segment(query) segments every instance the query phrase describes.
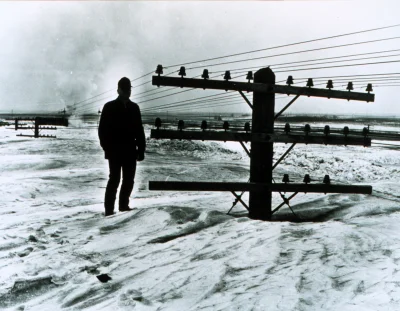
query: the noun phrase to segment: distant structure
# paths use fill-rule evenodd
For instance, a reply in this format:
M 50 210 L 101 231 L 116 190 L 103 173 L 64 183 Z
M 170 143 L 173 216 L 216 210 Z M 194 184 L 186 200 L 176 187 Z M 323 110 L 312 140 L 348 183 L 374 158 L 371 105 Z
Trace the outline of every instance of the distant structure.
M 54 126 L 63 126 L 68 127 L 68 119 L 65 117 L 16 117 L 12 119 L 7 120 L 14 120 L 14 128 L 17 132 L 17 130 L 32 130 L 34 134 L 18 134 L 17 136 L 31 137 L 38 138 L 57 138 L 53 135 L 44 135 L 39 133 L 43 130 L 54 130 L 58 129 Z M 19 123 L 23 121 L 25 123 Z M 45 126 L 50 125 L 52 126 Z M 65 110 L 64 113 L 65 115 Z
M 371 145 L 371 139 L 367 127 L 361 132 L 351 132 L 347 126 L 341 132 L 332 132 L 328 124 L 323 130 L 315 131 L 307 123 L 302 132 L 292 130 L 288 122 L 282 132 L 274 132 L 274 122 L 299 96 L 320 97 L 373 102 L 372 85 L 368 85 L 365 93 L 352 92 L 352 83 L 350 82 L 346 91 L 340 91 L 332 90 L 333 86 L 332 80 L 328 81 L 326 89 L 313 88 L 313 81 L 309 78 L 306 87 L 293 86 L 293 77 L 289 76 L 285 85 L 275 85 L 275 75 L 270 68 L 264 68 L 257 71 L 254 76 L 254 83 L 249 82 L 253 77 L 251 70 L 247 76 L 248 82 L 240 82 L 230 81 L 230 71 L 225 72 L 225 81 L 208 79 L 207 69 L 204 70 L 203 79 L 192 79 L 184 78 L 186 69 L 182 66 L 179 72 L 180 78 L 162 76 L 162 65 L 158 65 L 156 72 L 157 76 L 153 76 L 152 85 L 208 89 L 229 90 L 238 91 L 252 110 L 252 124 L 246 123 L 243 132 L 229 132 L 229 122 L 224 122 L 223 131 L 206 131 L 207 123 L 203 121 L 200 131 L 184 131 L 184 120 L 178 120 L 178 131 L 160 129 L 162 119 L 156 118 L 156 125 L 157 129 L 151 130 L 151 138 L 162 139 L 180 139 L 226 141 L 239 141 L 250 157 L 250 179 L 248 183 L 226 182 L 187 182 L 149 181 L 149 190 L 184 191 L 230 191 L 236 198 L 232 208 L 239 202 L 248 210 L 250 219 L 271 220 L 272 215 L 284 205 L 290 206 L 289 201 L 300 192 L 311 193 L 348 193 L 371 194 L 372 186 L 344 185 L 332 185 L 329 175 L 324 176 L 322 183 L 312 183 L 309 174 L 304 175 L 303 183 L 292 183 L 286 173 L 283 177 L 282 183 L 275 182 L 272 173 L 277 166 L 297 144 L 356 145 L 367 147 Z M 296 95 L 281 111 L 275 113 L 275 93 L 291 95 Z M 273 143 L 288 143 L 292 144 L 274 165 L 273 163 Z M 272 192 L 279 192 L 284 202 L 272 210 Z M 247 204 L 242 200 L 242 196 L 245 191 L 249 191 L 249 203 Z M 254 92 L 252 104 L 247 98 L 243 92 Z M 246 147 L 244 142 L 251 141 L 251 153 Z M 288 197 L 284 196 L 283 192 L 294 192 Z

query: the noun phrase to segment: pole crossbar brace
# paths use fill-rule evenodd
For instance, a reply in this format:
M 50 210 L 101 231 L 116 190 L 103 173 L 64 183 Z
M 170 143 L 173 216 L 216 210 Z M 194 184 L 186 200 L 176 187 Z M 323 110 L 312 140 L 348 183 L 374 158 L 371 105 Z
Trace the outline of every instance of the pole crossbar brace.
M 230 210 L 229 210 L 227 214 L 229 214 L 229 213 L 238 202 L 240 202 L 248 211 L 249 209 L 249 208 L 247 204 L 241 199 L 241 197 L 243 193 L 241 195 L 237 195 L 234 191 L 231 191 L 231 192 L 235 197 L 236 198 L 234 203 L 233 204 L 233 205 Z
M 278 166 L 276 165 L 280 165 L 279 164 L 287 155 L 291 150 L 295 147 L 296 143 L 293 143 L 288 149 L 273 166 L 272 169 L 273 170 Z
M 246 102 L 250 107 L 252 110 L 253 108 L 253 106 L 245 95 L 241 90 L 237 91 L 239 92 Z
M 291 100 L 282 110 L 275 115 L 274 120 L 275 120 L 288 108 L 299 98 L 300 94 L 297 94 L 299 95 L 295 95 L 297 96 Z
M 283 196 L 284 201 L 270 213 L 273 214 L 279 210 L 282 206 L 286 204 L 287 205 L 290 207 L 289 202 L 291 199 L 295 197 L 298 193 L 298 192 L 293 193 L 291 196 L 290 196 L 287 198 Z
M 249 150 L 246 146 L 242 141 L 239 141 L 239 142 L 243 148 L 246 152 L 249 157 L 251 157 L 250 151 Z

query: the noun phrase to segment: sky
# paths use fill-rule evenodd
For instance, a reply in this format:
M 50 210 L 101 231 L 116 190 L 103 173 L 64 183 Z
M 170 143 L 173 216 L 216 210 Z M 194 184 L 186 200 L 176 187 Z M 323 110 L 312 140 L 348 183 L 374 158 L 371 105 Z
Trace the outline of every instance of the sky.
M 209 91 L 197 90 L 149 101 L 151 93 L 140 94 L 157 88 L 149 83 L 140 85 L 151 80 L 151 74 L 160 63 L 165 67 L 164 74 L 179 70 L 173 65 L 239 53 L 398 24 L 399 2 L 387 0 L 379 1 L 351 1 L 188 1 L 109 2 L 105 1 L 46 2 L 0 2 L 0 112 L 56 111 L 64 108 L 73 109 L 76 113 L 97 112 L 106 102 L 115 98 L 117 81 L 125 75 L 133 80 L 132 100 L 138 102 L 141 108 L 148 111 L 156 106 L 218 93 Z M 277 64 L 389 50 L 400 49 L 400 39 L 396 39 L 367 44 L 302 53 L 250 61 L 251 58 L 371 40 L 400 36 L 400 26 L 387 29 L 309 43 L 194 64 L 187 66 L 187 78 L 201 75 L 203 68 L 189 69 L 201 65 L 221 80 L 223 71 L 249 67 L 260 68 Z M 289 113 L 379 114 L 400 115 L 400 107 L 396 100 L 399 86 L 389 87 L 374 87 L 375 103 L 315 98 L 301 98 L 290 108 Z M 291 74 L 295 80 L 302 78 L 387 73 L 400 73 L 400 61 L 385 64 L 312 70 L 276 72 L 276 81 L 282 83 Z M 210 111 L 251 112 L 245 101 L 221 108 L 209 108 Z M 358 63 L 400 60 L 399 56 L 353 61 Z M 277 94 L 276 104 L 277 110 L 291 99 Z M 241 59 L 241 62 L 216 66 L 211 64 Z M 344 89 L 347 81 L 335 84 L 335 89 Z M 369 55 L 371 56 L 396 55 L 400 52 Z M 366 82 L 364 86 L 354 91 L 365 92 Z M 107 93 L 88 101 L 83 101 L 105 92 Z M 244 72 L 238 79 L 245 82 Z M 170 91 L 153 97 L 174 93 Z M 352 64 L 342 62 L 329 65 Z

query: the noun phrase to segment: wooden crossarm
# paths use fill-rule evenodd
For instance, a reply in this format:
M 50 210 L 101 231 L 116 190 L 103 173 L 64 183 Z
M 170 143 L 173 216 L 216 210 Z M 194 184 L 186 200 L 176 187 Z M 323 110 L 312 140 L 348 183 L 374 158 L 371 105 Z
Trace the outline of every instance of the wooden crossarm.
M 229 90 L 240 91 L 266 93 L 272 93 L 307 96 L 341 99 L 361 101 L 370 102 L 374 102 L 374 94 L 357 92 L 342 91 L 330 89 L 325 89 L 304 87 L 280 85 L 273 84 L 255 83 L 227 81 L 215 80 L 195 79 L 159 76 L 152 76 L 152 84 L 160 86 L 161 85 L 165 86 L 182 87 L 208 89 Z
M 372 186 L 352 185 L 303 184 L 297 183 L 274 183 L 272 184 L 256 183 L 215 182 L 183 182 L 153 181 L 149 181 L 149 190 L 174 191 L 251 191 L 264 192 L 262 191 L 285 192 L 296 192 L 319 193 L 347 193 L 368 194 L 372 194 Z
M 338 145 L 348 145 L 371 146 L 371 138 L 367 137 L 357 136 L 331 135 L 326 136 L 322 134 L 313 133 L 312 135 L 306 135 L 301 133 L 295 134 L 273 133 L 275 134 L 259 133 L 230 132 L 204 131 L 186 131 L 153 129 L 150 136 L 151 138 L 162 139 L 177 139 L 210 141 L 231 141 L 260 142 L 269 143 L 273 142 L 278 143 L 296 143 L 315 144 Z

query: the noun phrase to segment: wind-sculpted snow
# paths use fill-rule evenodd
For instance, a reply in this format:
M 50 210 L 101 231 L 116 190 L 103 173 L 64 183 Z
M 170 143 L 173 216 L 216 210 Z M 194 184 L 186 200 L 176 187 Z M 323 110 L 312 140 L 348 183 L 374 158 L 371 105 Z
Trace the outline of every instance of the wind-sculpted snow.
M 108 174 L 107 166 L 97 140 L 96 128 L 82 128 L 60 130 L 57 139 L 17 139 L 4 128 L 0 128 L 0 181 L 0 310 L 185 310 L 363 310 L 400 310 L 400 236 L 399 229 L 400 215 L 399 154 L 394 150 L 379 148 L 316 146 L 297 146 L 273 173 L 277 181 L 287 172 L 293 181 L 302 182 L 304 174 L 309 173 L 314 182 L 329 173 L 333 183 L 371 184 L 374 190 L 372 195 L 346 194 L 298 194 L 291 202 L 295 215 L 285 206 L 277 212 L 272 223 L 247 219 L 245 208 L 237 204 L 231 215 L 226 215 L 234 198 L 230 193 L 148 191 L 147 182 L 153 180 L 247 181 L 249 163 L 239 144 L 151 140 L 145 160 L 139 164 L 131 204 L 136 210 L 104 218 L 102 214 L 104 192 Z M 289 145 L 276 145 L 274 159 L 278 159 Z M 104 284 L 96 276 L 106 273 L 111 279 Z M 277 206 L 281 201 L 278 193 L 273 195 L 273 205 Z
M 239 160 L 243 158 L 243 154 L 235 150 L 232 150 L 222 144 L 214 142 L 191 141 L 183 140 L 158 140 L 152 139 L 147 141 L 147 143 L 149 150 L 154 151 L 161 154 L 178 157 L 182 156 L 189 157 L 193 157 L 202 159 L 227 160 Z

